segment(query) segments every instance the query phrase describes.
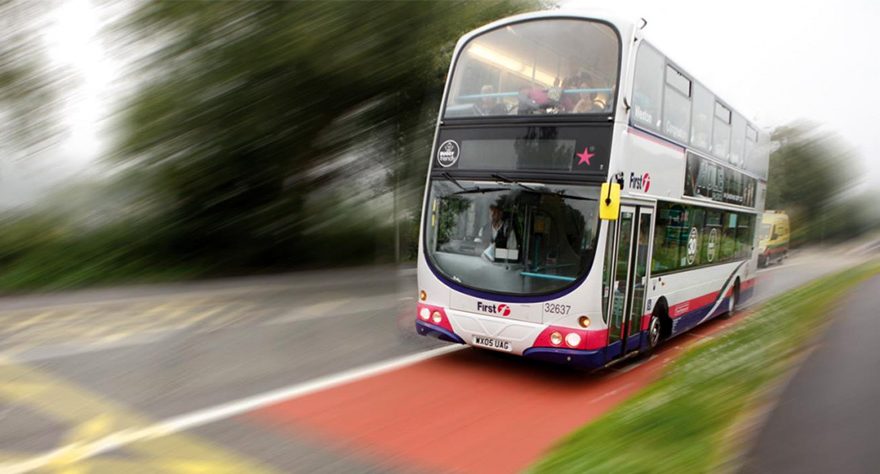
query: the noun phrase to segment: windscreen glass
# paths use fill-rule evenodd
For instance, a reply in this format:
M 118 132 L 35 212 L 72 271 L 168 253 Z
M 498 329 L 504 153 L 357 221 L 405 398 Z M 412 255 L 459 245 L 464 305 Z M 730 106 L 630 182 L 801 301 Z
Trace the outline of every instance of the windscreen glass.
M 612 111 L 617 82 L 619 47 L 618 37 L 613 29 L 605 24 L 583 20 L 551 19 L 523 22 L 493 30 L 471 40 L 461 53 L 452 76 L 452 82 L 444 116 L 448 118 L 461 117 L 555 114 L 606 114 Z
M 587 272 L 594 257 L 598 224 L 598 186 L 547 185 L 535 183 L 502 183 L 439 179 L 432 182 L 427 215 L 426 236 L 427 254 L 437 269 L 453 281 L 478 290 L 516 295 L 545 294 L 565 288 Z

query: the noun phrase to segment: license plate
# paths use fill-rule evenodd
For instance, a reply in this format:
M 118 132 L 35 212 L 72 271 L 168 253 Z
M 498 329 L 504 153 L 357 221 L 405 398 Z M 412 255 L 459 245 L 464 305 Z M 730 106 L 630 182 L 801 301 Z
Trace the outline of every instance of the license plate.
M 512 350 L 510 342 L 502 340 L 487 337 L 479 336 L 474 336 L 473 341 L 474 345 L 491 349 L 509 352 Z

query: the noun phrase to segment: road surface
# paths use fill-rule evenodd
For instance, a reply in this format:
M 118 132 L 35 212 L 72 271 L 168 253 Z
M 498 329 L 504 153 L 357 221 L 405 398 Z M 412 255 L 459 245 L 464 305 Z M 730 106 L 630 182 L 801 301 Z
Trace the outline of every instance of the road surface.
M 298 274 L 179 285 L 153 286 L 0 299 L 0 471 L 55 470 L 72 464 L 91 472 L 174 472 L 188 469 L 279 472 L 414 472 L 459 471 L 508 472 L 523 468 L 561 436 L 626 398 L 651 378 L 689 342 L 712 334 L 737 321 L 716 322 L 676 340 L 650 361 L 623 366 L 601 375 L 588 377 L 561 369 L 442 343 L 414 335 L 415 271 L 387 268 L 303 272 Z M 858 255 L 806 253 L 762 272 L 757 297 L 765 299 L 862 260 Z
M 876 406 L 880 398 L 880 379 L 878 375 L 880 356 L 877 346 L 880 339 L 880 316 L 876 310 L 880 305 L 880 277 L 875 277 L 857 288 L 840 308 L 830 327 L 788 384 L 757 438 L 755 445 L 745 462 L 743 473 L 799 473 L 812 472 L 875 473 L 880 471 L 880 440 L 878 432 L 880 413 Z

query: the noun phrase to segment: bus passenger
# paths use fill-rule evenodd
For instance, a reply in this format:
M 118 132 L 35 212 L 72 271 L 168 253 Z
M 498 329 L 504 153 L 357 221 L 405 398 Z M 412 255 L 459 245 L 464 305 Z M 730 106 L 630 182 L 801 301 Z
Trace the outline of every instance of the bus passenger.
M 499 103 L 497 98 L 494 94 L 494 87 L 490 85 L 483 85 L 480 92 L 481 97 L 474 107 L 477 114 L 482 116 L 499 115 L 507 115 L 507 109 L 503 103 Z
M 580 84 L 579 88 L 583 90 L 580 94 L 580 99 L 577 103 L 572 111 L 574 113 L 591 113 L 604 112 L 608 102 L 606 94 L 602 93 L 598 93 L 586 92 L 586 90 L 595 88 L 588 82 L 585 81 Z

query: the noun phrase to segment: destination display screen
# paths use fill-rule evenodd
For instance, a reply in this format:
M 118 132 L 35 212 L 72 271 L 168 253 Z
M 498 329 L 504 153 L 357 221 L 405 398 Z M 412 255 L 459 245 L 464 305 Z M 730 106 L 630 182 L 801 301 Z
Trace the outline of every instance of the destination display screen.
M 583 127 L 532 126 L 524 127 L 442 129 L 438 140 L 434 158 L 434 172 L 454 171 L 463 172 L 528 171 L 538 173 L 569 174 L 591 174 L 606 175 L 610 144 L 610 127 Z
M 575 140 L 530 140 L 521 138 L 510 140 L 466 140 L 461 142 L 461 160 L 459 164 L 459 169 L 486 169 L 507 170 L 511 169 L 528 170 L 553 170 L 570 171 L 575 163 Z

